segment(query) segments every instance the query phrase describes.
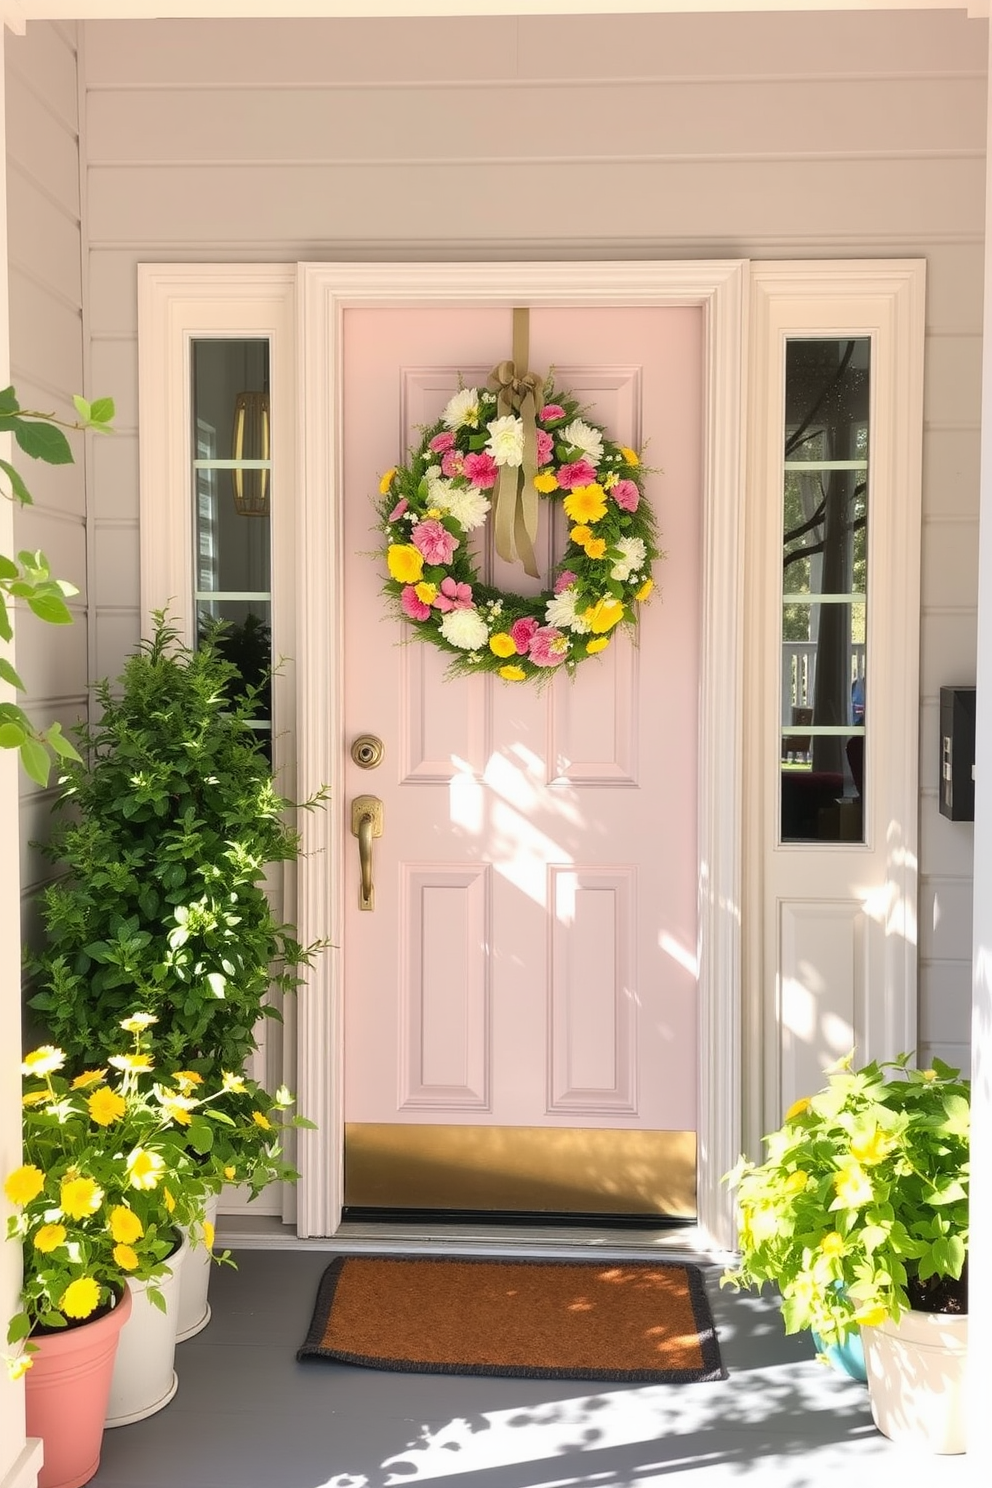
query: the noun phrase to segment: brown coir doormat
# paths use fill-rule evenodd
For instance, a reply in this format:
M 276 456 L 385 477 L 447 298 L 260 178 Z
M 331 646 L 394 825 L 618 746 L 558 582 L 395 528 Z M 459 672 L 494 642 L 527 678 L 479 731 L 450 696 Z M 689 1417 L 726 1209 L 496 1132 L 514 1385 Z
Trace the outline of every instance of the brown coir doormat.
M 690 1382 L 725 1378 L 700 1271 L 694 1266 L 648 1262 L 559 1261 L 345 1256 L 335 1259 L 323 1273 L 310 1328 L 298 1359 L 325 1359 L 401 1371 L 647 1382 Z

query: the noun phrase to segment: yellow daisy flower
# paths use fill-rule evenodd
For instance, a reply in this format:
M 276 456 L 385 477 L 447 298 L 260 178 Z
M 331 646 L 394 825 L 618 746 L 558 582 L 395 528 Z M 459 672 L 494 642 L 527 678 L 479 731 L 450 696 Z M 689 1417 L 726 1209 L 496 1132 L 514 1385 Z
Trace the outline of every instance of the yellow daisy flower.
M 128 1032 L 139 1033 L 159 1021 L 155 1015 L 140 1012 L 130 1016 L 126 1019 L 121 1021 L 120 1026 Z
M 829 1257 L 838 1257 L 844 1254 L 847 1248 L 845 1240 L 837 1231 L 828 1233 L 821 1241 L 819 1248 L 823 1254 Z
M 126 1104 L 123 1098 L 108 1087 L 104 1086 L 97 1089 L 89 1096 L 87 1104 L 91 1120 L 98 1126 L 108 1126 L 121 1118 L 126 1110 Z
M 834 1186 L 837 1197 L 846 1208 L 859 1208 L 873 1199 L 873 1189 L 869 1178 L 860 1164 L 852 1161 L 840 1169 L 834 1179 Z
M 605 554 L 607 545 L 605 539 L 592 537 L 586 541 L 584 546 L 586 554 L 590 559 L 601 559 Z
M 232 1093 L 239 1094 L 244 1093 L 245 1087 L 245 1081 L 243 1076 L 233 1074 L 224 1072 L 222 1082 L 224 1090 Z
M 215 1226 L 210 1220 L 204 1220 L 203 1225 L 203 1236 L 205 1245 L 208 1250 L 213 1250 L 215 1238 Z
M 591 530 L 588 526 L 580 524 L 572 528 L 569 533 L 570 541 L 580 546 L 584 546 L 586 542 L 590 540 L 593 535 Z
M 784 1121 L 788 1122 L 794 1119 L 808 1109 L 810 1105 L 810 1098 L 804 1097 L 795 1101 L 785 1113 Z
M 138 1073 L 148 1071 L 154 1068 L 150 1055 L 143 1053 L 116 1055 L 110 1057 L 109 1063 L 121 1071 Z
M 60 1309 L 66 1316 L 81 1319 L 88 1317 L 95 1309 L 99 1303 L 100 1289 L 96 1280 L 91 1277 L 82 1277 L 71 1282 L 64 1293 L 59 1304 Z
M 42 1226 L 33 1237 L 34 1248 L 44 1253 L 50 1253 L 60 1246 L 65 1240 L 67 1232 L 64 1226 L 54 1223 L 49 1223 Z
M 252 1112 L 252 1117 L 255 1123 L 260 1129 L 267 1131 L 272 1129 L 271 1124 L 266 1116 L 261 1112 L 256 1110 Z
M 516 654 L 516 646 L 512 636 L 505 632 L 501 632 L 491 636 L 489 642 L 490 649 L 496 655 L 502 657 L 508 657 Z
M 556 477 L 553 473 L 545 471 L 540 473 L 534 477 L 533 483 L 536 489 L 543 494 L 548 494 L 558 489 L 558 485 Z
M 851 1153 L 863 1166 L 871 1166 L 884 1160 L 893 1150 L 896 1145 L 895 1138 L 875 1127 L 872 1131 L 862 1138 L 856 1138 L 851 1140 Z
M 91 1085 L 99 1084 L 107 1074 L 106 1068 L 84 1071 L 71 1082 L 71 1089 L 75 1090 L 87 1088 Z
M 33 1359 L 31 1355 L 23 1354 L 7 1361 L 7 1370 L 10 1381 L 15 1382 L 23 1377 L 29 1369 L 33 1367 Z
M 62 1051 L 53 1046 L 42 1046 L 26 1055 L 21 1067 L 21 1072 L 26 1075 L 44 1075 L 58 1070 L 64 1065 L 65 1057 Z
M 631 448 L 624 446 L 618 446 L 619 451 L 628 465 L 635 467 L 640 466 L 640 459 L 636 452 Z
M 226 1165 L 223 1170 L 225 1178 L 229 1181 L 233 1181 L 236 1175 L 236 1168 L 232 1165 Z
M 112 1253 L 115 1261 L 122 1270 L 129 1271 L 137 1269 L 140 1263 L 138 1255 L 132 1247 L 125 1243 L 118 1243 L 114 1248 Z
M 506 665 L 498 669 L 498 675 L 505 680 L 512 681 L 520 681 L 525 679 L 526 674 L 523 669 L 516 665 Z
M 397 468 L 392 467 L 383 474 L 379 483 L 379 493 L 385 496 L 388 492 L 391 484 L 396 474 Z
M 175 1200 L 168 1187 L 163 1187 L 163 1200 L 168 1213 L 171 1215 L 174 1211 L 176 1206 Z
M 437 585 L 424 581 L 422 581 L 415 586 L 415 592 L 418 598 L 423 603 L 431 605 L 437 597 L 438 591 Z
M 48 1089 L 43 1089 L 39 1091 L 29 1092 L 22 1096 L 22 1106 L 28 1108 L 38 1105 L 50 1099 L 50 1095 Z
M 60 1207 L 70 1218 L 81 1220 L 97 1212 L 102 1204 L 104 1196 L 103 1191 L 92 1178 L 83 1176 L 62 1180 L 60 1196 Z
M 10 1202 L 17 1205 L 24 1205 L 32 1201 L 44 1188 L 44 1175 L 36 1166 L 28 1164 L 15 1169 L 7 1178 L 4 1185 L 4 1193 Z
M 131 1244 L 143 1235 L 144 1231 L 142 1223 L 138 1216 L 128 1207 L 123 1205 L 117 1205 L 110 1213 L 109 1225 L 112 1237 L 117 1243 Z
M 127 1160 L 127 1170 L 131 1186 L 139 1190 L 150 1190 L 158 1185 L 165 1167 L 164 1159 L 158 1154 L 138 1146 L 132 1150 Z

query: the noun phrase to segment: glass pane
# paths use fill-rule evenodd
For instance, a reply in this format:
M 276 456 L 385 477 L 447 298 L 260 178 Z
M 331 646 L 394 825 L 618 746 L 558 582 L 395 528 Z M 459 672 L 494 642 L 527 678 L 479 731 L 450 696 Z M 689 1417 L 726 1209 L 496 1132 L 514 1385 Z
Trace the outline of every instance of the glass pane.
M 197 593 L 269 592 L 270 585 L 270 491 L 268 385 L 268 341 L 200 340 L 193 345 L 193 415 L 196 506 L 195 527 Z
M 193 398 L 194 582 L 198 640 L 220 623 L 219 648 L 239 669 L 246 685 L 258 686 L 271 664 L 271 485 L 269 403 L 269 346 L 266 340 L 205 339 L 194 342 L 192 350 Z M 271 730 L 271 686 L 266 679 L 259 695 L 259 727 Z
M 781 837 L 783 841 L 863 841 L 864 739 L 865 695 L 870 339 L 863 337 L 837 340 L 796 340 L 788 343 L 786 353 L 786 413 L 784 435 L 781 715 Z

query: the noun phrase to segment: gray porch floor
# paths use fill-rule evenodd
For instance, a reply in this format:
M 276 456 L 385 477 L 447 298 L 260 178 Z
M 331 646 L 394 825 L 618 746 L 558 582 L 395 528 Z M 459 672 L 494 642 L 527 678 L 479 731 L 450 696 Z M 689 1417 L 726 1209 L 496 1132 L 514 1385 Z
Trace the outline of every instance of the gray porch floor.
M 295 1352 L 306 1331 L 320 1275 L 331 1257 L 326 1248 L 237 1252 L 238 1270 L 217 1268 L 211 1281 L 212 1320 L 204 1331 L 177 1348 L 178 1393 L 167 1408 L 144 1422 L 106 1432 L 95 1488 L 369 1488 L 444 1479 L 439 1488 L 657 1488 L 678 1480 L 702 1488 L 750 1479 L 767 1488 L 793 1488 L 839 1482 L 848 1488 L 943 1488 L 980 1480 L 967 1457 L 923 1457 L 886 1440 L 873 1428 L 864 1387 L 816 1363 L 806 1338 L 785 1338 L 773 1302 L 718 1289 L 719 1265 L 704 1268 L 728 1379 L 718 1383 L 654 1386 L 390 1373 L 324 1362 L 296 1363 Z

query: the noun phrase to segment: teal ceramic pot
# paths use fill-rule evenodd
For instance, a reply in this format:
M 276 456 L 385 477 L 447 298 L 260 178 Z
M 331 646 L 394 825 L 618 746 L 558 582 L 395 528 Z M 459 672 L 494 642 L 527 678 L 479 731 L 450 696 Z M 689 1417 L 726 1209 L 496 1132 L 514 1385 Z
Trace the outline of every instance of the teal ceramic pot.
M 818 1334 L 814 1330 L 812 1337 L 817 1352 L 824 1355 L 835 1369 L 862 1383 L 866 1382 L 867 1378 L 864 1355 L 860 1330 L 849 1333 L 843 1344 L 833 1344 L 824 1346 Z

